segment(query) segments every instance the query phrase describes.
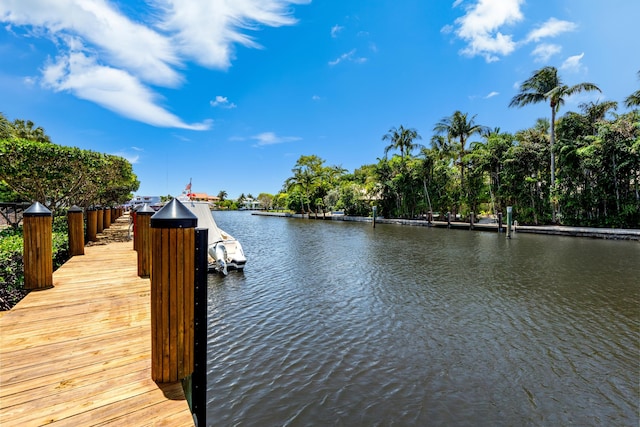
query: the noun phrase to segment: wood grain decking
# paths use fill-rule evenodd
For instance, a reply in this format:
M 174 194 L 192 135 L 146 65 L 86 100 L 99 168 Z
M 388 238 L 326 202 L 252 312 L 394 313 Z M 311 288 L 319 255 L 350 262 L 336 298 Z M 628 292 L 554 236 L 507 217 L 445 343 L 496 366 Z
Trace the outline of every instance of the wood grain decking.
M 85 255 L 74 257 L 53 274 L 54 288 L 32 292 L 10 311 L 0 315 L 0 426 L 26 426 L 50 424 L 79 426 L 96 425 L 139 426 L 149 425 L 194 426 L 193 420 L 180 383 L 159 386 L 151 378 L 150 280 L 137 277 L 137 258 L 131 242 L 85 247 Z

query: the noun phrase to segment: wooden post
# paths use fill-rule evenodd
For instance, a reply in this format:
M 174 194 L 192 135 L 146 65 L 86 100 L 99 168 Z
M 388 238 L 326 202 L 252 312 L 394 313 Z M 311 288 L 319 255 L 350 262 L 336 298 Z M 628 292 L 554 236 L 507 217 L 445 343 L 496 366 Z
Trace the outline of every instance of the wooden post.
M 507 208 L 507 238 L 511 238 L 512 228 L 512 208 L 513 207 L 509 206 Z
M 103 229 L 106 229 L 110 227 L 111 223 L 111 211 L 110 207 L 105 207 L 103 210 Z
M 372 217 L 373 228 L 377 227 L 376 226 L 377 207 L 377 206 L 374 205 L 372 208 Z
M 138 275 L 141 277 L 149 277 L 151 272 L 151 239 L 150 218 L 155 212 L 146 202 L 143 207 L 138 211 L 136 216 L 137 240 L 139 238 L 137 254 Z
M 102 233 L 104 229 L 104 210 L 101 208 L 97 208 L 97 227 L 96 229 L 97 233 Z
M 501 233 L 502 231 L 502 216 L 503 216 L 502 212 L 500 212 L 497 214 L 498 226 L 498 233 Z
M 138 241 L 136 237 L 137 232 L 136 231 L 136 219 L 137 221 L 136 213 L 136 209 L 132 207 L 130 214 L 130 219 L 132 227 L 133 239 L 132 237 L 133 243 L 133 249 L 137 251 L 138 249 Z
M 451 212 L 447 212 L 447 227 L 450 228 L 451 226 Z
M 192 374 L 194 367 L 194 327 L 195 237 L 195 228 L 197 224 L 197 217 L 177 199 L 174 199 L 150 218 L 152 251 L 151 262 L 151 342 L 152 348 L 151 374 L 154 381 L 161 383 L 175 382 L 183 379 Z
M 39 290 L 53 287 L 52 225 L 52 212 L 38 202 L 36 202 L 23 212 L 23 231 L 24 247 L 23 252 L 24 274 L 24 288 L 31 290 Z
M 94 208 L 88 208 L 87 211 L 86 227 L 87 231 L 87 240 L 93 242 L 97 241 L 97 210 Z
M 69 256 L 84 255 L 84 234 L 83 211 L 82 209 L 75 205 L 69 209 L 67 214 L 68 230 L 68 234 Z
M 475 220 L 474 216 L 474 212 L 470 212 L 470 229 L 473 230 L 474 228 L 474 224 Z

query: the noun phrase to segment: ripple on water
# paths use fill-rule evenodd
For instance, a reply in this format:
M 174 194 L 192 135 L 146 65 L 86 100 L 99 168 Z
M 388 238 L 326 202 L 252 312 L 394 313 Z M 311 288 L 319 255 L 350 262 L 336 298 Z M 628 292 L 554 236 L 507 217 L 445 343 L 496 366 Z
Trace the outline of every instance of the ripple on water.
M 223 279 L 213 275 L 209 281 L 208 418 L 213 425 L 497 425 L 638 425 L 639 296 L 638 287 L 640 248 L 634 243 L 519 235 L 509 241 L 497 235 L 448 230 L 366 225 L 256 217 L 239 213 L 215 213 L 218 223 L 241 240 L 249 259 L 245 273 L 233 273 Z

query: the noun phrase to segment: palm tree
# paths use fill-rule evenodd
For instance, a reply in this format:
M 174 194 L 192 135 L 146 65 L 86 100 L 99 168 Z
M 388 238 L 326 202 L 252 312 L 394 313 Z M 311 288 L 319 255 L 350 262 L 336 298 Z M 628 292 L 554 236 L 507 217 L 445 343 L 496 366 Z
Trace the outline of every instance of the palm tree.
M 521 107 L 529 104 L 533 104 L 548 101 L 551 108 L 551 121 L 550 132 L 551 182 L 552 194 L 555 190 L 555 154 L 554 150 L 555 140 L 555 129 L 556 115 L 560 107 L 565 101 L 565 97 L 584 91 L 602 91 L 594 84 L 585 82 L 570 86 L 564 84 L 559 76 L 556 67 L 548 66 L 534 72 L 530 78 L 524 81 L 520 87 L 520 92 L 512 98 L 509 107 Z M 554 205 L 552 216 L 552 221 L 556 222 L 556 209 Z
M 640 90 L 637 90 L 632 94 L 625 99 L 625 106 L 628 108 L 640 106 Z M 638 77 L 640 78 L 640 70 L 638 73 Z
M 8 139 L 12 137 L 14 132 L 13 131 L 13 126 L 11 122 L 5 117 L 3 113 L 0 112 L 0 139 Z
M 40 126 L 36 127 L 34 122 L 30 120 L 25 121 L 20 119 L 16 119 L 13 123 L 13 130 L 15 137 L 40 142 L 51 142 L 50 137 L 46 134 L 44 129 Z
M 592 133 L 595 135 L 597 132 L 597 128 L 596 124 L 601 121 L 605 119 L 607 113 L 611 110 L 617 110 L 618 103 L 616 101 L 594 102 L 593 101 L 586 103 L 581 103 L 578 107 L 582 110 L 584 115 L 587 119 L 592 128 Z
M 304 202 L 307 202 L 307 211 L 311 212 L 312 210 L 310 205 L 312 193 L 316 190 L 318 185 L 322 182 L 323 177 L 322 175 L 324 160 L 315 155 L 302 155 L 298 160 L 292 170 L 294 175 L 285 181 L 285 187 L 289 192 L 293 189 L 299 189 L 304 198 L 301 201 L 301 212 L 305 213 Z
M 382 138 L 383 142 L 387 140 L 391 142 L 385 149 L 385 157 L 391 149 L 399 149 L 403 160 L 405 153 L 410 156 L 411 150 L 420 148 L 422 146 L 412 141 L 423 139 L 414 128 L 404 128 L 401 124 L 400 127 L 396 129 L 395 127 L 391 128 Z
M 461 176 L 461 189 L 464 189 L 464 157 L 466 153 L 466 141 L 474 134 L 482 134 L 487 132 L 487 127 L 475 123 L 476 114 L 468 119 L 468 113 L 462 113 L 456 110 L 451 116 L 442 118 L 435 126 L 434 131 L 440 135 L 446 135 L 449 140 L 458 140 L 458 162 L 460 166 Z M 432 143 L 435 141 L 432 138 Z
M 218 194 L 217 196 L 220 200 L 220 202 L 223 202 L 226 198 L 228 195 L 228 194 L 225 190 L 221 190 Z

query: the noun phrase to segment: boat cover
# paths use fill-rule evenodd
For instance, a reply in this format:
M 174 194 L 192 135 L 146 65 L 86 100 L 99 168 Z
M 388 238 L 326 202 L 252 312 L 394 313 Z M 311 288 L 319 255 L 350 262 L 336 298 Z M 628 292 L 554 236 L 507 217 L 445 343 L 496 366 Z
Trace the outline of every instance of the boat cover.
M 192 212 L 197 216 L 198 228 L 208 228 L 208 245 L 224 240 L 223 234 L 217 225 L 214 219 L 208 203 L 207 202 L 185 201 L 182 203 Z

